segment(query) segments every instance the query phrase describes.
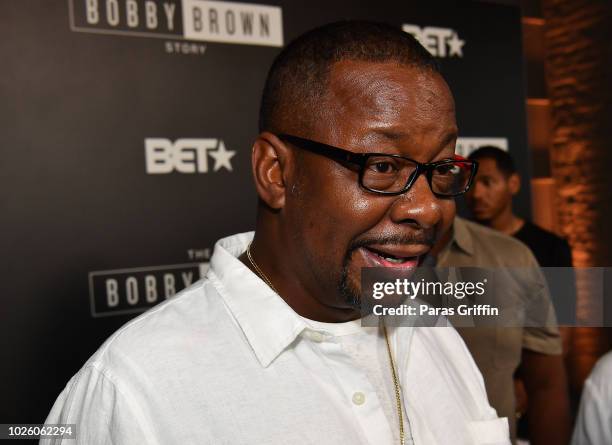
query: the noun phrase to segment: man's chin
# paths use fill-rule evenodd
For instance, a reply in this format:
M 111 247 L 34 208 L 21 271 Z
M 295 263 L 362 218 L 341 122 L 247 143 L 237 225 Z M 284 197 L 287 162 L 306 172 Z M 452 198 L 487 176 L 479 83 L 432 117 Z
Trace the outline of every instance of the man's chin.
M 345 309 L 349 309 L 359 311 L 361 310 L 361 294 L 360 290 L 355 289 L 354 287 L 349 285 L 348 287 L 341 286 L 340 291 L 342 300 L 346 305 Z
M 482 224 L 485 224 L 492 219 L 492 216 L 490 212 L 482 212 L 484 211 L 478 212 L 474 212 L 473 210 L 472 215 L 473 219 L 478 222 Z
M 359 311 L 361 310 L 361 285 L 359 277 L 360 277 L 360 270 L 356 274 L 352 267 L 344 269 L 341 280 L 338 286 L 338 290 L 342 301 L 346 304 L 346 309 L 351 309 Z

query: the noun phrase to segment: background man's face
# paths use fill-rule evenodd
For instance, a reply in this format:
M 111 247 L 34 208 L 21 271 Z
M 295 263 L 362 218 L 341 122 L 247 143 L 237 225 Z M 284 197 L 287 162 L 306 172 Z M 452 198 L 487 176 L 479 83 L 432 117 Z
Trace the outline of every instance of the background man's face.
M 414 268 L 439 235 L 449 228 L 455 213 L 455 200 L 437 198 L 432 194 L 425 176 L 421 175 L 408 192 L 399 196 L 381 196 L 359 187 L 357 172 L 327 158 L 306 152 L 300 155 L 298 181 L 295 191 L 287 198 L 287 217 L 292 225 L 303 274 L 312 285 L 311 293 L 324 304 L 339 308 L 354 308 L 358 303 L 361 268 L 387 266 Z M 320 119 L 311 133 L 301 136 L 357 152 L 374 152 L 404 155 L 420 162 L 429 162 L 452 157 L 457 133 L 453 98 L 445 82 L 438 74 L 392 63 L 342 61 L 332 67 L 326 99 L 320 104 L 326 111 L 326 119 Z
M 466 196 L 467 203 L 475 219 L 479 221 L 489 221 L 500 215 L 507 206 L 511 205 L 512 198 L 513 194 L 510 185 L 509 177 L 498 168 L 495 160 L 491 158 L 483 158 L 478 160 L 479 164 L 478 171 L 475 180 Z

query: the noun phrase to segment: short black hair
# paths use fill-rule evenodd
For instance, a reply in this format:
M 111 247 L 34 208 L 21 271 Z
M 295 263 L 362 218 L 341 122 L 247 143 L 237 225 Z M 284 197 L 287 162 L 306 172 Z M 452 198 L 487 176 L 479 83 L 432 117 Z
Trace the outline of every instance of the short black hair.
M 508 152 L 503 150 L 498 147 L 492 146 L 482 146 L 471 153 L 467 158 L 471 160 L 488 159 L 493 159 L 495 162 L 498 169 L 507 177 L 508 177 L 517 172 L 513 158 Z
M 261 101 L 259 121 L 259 131 L 282 131 L 281 114 L 289 112 L 289 105 L 300 108 L 295 113 L 309 114 L 300 118 L 313 122 L 317 117 L 317 101 L 325 95 L 329 71 L 334 63 L 345 60 L 380 62 L 393 62 L 427 69 L 439 73 L 439 69 L 436 60 L 413 36 L 392 25 L 377 22 L 352 20 L 336 22 L 316 28 L 301 35 L 287 45 L 276 57 L 268 73 Z

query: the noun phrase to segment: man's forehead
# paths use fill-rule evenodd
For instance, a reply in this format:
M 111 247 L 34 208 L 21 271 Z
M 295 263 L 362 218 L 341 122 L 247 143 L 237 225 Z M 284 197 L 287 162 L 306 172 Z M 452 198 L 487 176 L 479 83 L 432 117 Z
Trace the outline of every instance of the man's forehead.
M 367 138 L 378 139 L 401 140 L 419 130 L 452 133 L 456 127 L 454 115 L 454 103 L 450 92 L 445 82 L 440 75 L 430 70 L 393 62 L 375 62 L 348 60 L 334 63 L 330 69 L 328 88 L 323 102 L 330 119 L 325 125 L 335 125 L 335 132 L 341 131 L 354 132 L 357 128 L 368 131 Z
M 492 174 L 497 175 L 503 175 L 502 171 L 499 167 L 496 160 L 490 157 L 483 157 L 477 159 L 479 166 L 479 173 L 490 175 Z
M 331 67 L 329 75 L 328 92 L 330 99 L 338 101 L 339 105 L 355 103 L 361 106 L 385 106 L 389 103 L 411 101 L 417 103 L 442 105 L 446 103 L 452 106 L 452 97 L 445 82 L 440 75 L 430 70 L 393 61 L 385 62 L 376 62 L 349 60 L 334 63 Z

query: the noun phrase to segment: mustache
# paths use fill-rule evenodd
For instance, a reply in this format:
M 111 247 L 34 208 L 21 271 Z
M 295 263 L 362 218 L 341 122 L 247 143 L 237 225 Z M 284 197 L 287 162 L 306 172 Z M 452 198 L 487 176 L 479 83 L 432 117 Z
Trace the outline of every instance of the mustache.
M 377 237 L 372 237 L 364 238 L 352 241 L 347 252 L 351 253 L 355 250 L 360 248 L 378 244 L 395 245 L 417 244 L 422 245 L 427 245 L 431 247 L 435 244 L 435 234 L 433 230 L 423 230 L 409 234 L 395 235 L 385 235 Z

